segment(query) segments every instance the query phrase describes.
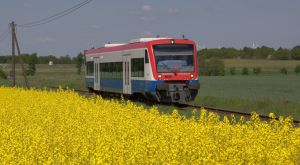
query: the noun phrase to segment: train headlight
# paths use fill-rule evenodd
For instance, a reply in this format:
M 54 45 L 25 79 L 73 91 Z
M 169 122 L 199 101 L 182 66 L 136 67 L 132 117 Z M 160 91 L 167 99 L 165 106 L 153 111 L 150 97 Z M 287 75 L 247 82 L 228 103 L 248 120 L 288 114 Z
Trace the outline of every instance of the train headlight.
M 161 79 L 162 76 L 160 75 L 158 75 L 158 79 Z
M 171 44 L 175 44 L 175 40 L 173 39 L 171 39 Z
M 192 74 L 189 76 L 192 78 L 194 78 L 194 75 Z

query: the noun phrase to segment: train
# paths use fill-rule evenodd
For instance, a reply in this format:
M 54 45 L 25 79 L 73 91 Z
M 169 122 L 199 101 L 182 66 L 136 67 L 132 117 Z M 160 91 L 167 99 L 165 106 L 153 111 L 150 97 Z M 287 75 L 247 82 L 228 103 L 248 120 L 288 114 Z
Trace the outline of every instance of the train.
M 86 67 L 85 83 L 87 88 L 91 91 L 99 93 L 109 93 L 118 94 L 126 96 L 133 96 L 142 97 L 147 100 L 162 103 L 169 103 L 186 104 L 194 100 L 197 95 L 200 88 L 200 84 L 198 80 L 198 64 L 196 44 L 194 41 L 186 39 L 166 38 L 141 38 L 131 40 L 127 43 L 110 43 L 98 48 L 92 48 L 84 51 Z

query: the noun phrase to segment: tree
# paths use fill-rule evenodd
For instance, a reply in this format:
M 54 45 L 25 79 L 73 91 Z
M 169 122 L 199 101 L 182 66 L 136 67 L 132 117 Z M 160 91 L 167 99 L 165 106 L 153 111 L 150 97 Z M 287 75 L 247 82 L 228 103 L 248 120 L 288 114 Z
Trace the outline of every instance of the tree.
M 253 67 L 253 72 L 256 76 L 257 75 L 261 73 L 261 67 L 256 67 L 254 69 Z
M 205 66 L 206 68 L 205 56 L 202 52 L 202 50 L 198 52 L 198 67 L 199 75 L 205 75 Z
M 245 47 L 244 47 L 242 51 L 243 52 L 241 56 L 241 58 L 246 59 L 252 59 L 254 55 L 255 51 L 253 48 Z
M 0 65 L 2 63 L 3 64 L 8 62 L 8 56 L 0 56 Z
M 298 45 L 299 46 L 295 46 L 291 51 L 291 58 L 296 60 L 300 60 L 300 46 Z
M 31 54 L 30 56 L 28 56 L 27 60 L 28 58 L 28 69 L 26 71 L 27 75 L 32 75 L 32 77 L 35 73 L 36 71 L 36 66 L 35 66 L 38 62 L 38 58 L 36 53 Z
M 280 73 L 285 74 L 289 73 L 288 72 L 286 68 L 284 66 L 282 69 L 281 67 Z
M 65 55 L 67 56 L 61 56 L 58 61 L 60 64 L 71 64 L 72 62 L 72 61 L 69 55 Z
M 300 73 L 300 65 L 297 65 L 294 70 L 296 74 Z
M 81 74 L 82 64 L 83 66 L 84 60 L 84 56 L 81 52 L 77 55 L 76 59 L 76 63 L 77 73 L 80 74 Z
M 206 63 L 206 75 L 211 76 L 224 76 L 225 74 L 225 65 L 223 60 L 215 58 L 213 58 L 209 60 L 210 61 Z
M 230 67 L 230 73 L 231 75 L 235 75 L 236 71 L 235 67 Z
M 5 79 L 7 79 L 7 75 L 5 71 L 0 67 L 0 78 Z
M 261 46 L 263 47 L 259 47 L 254 50 L 254 58 L 261 59 L 265 59 L 269 56 L 267 55 L 273 54 L 274 50 L 275 49 L 265 46 Z
M 249 73 L 249 71 L 247 67 L 243 67 L 242 71 L 242 75 L 248 75 Z
M 279 47 L 281 48 L 279 48 L 273 53 L 272 58 L 272 59 L 283 60 L 288 60 L 290 57 L 290 53 L 289 49 L 283 48 Z

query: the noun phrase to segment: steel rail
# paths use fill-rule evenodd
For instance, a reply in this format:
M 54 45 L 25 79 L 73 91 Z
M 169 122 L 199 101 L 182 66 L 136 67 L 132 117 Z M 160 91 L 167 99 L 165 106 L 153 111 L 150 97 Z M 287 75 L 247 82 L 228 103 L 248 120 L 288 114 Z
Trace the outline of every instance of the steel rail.
M 220 108 L 211 107 L 205 106 L 199 106 L 186 104 L 188 105 L 186 106 L 197 109 L 201 109 L 203 108 L 207 110 L 208 111 L 215 112 L 219 114 L 221 113 L 229 115 L 233 114 L 234 115 L 242 116 L 247 117 L 251 117 L 252 115 L 253 114 L 244 112 L 236 111 Z M 279 120 L 279 118 L 278 117 L 272 118 L 268 116 L 264 115 L 258 114 L 259 118 L 265 120 L 273 120 L 271 119 Z M 299 120 L 293 120 L 291 121 L 295 124 L 299 124 L 300 122 Z

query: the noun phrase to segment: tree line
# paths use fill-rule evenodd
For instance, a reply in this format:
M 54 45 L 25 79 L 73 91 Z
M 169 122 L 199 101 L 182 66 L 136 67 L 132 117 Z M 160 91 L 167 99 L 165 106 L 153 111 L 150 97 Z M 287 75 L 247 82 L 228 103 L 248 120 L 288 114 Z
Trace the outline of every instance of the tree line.
M 82 68 L 83 63 L 84 65 L 84 55 L 81 53 L 80 53 L 75 57 L 70 57 L 69 55 L 57 57 L 57 56 L 50 55 L 48 56 L 38 56 L 37 53 L 33 53 L 31 54 L 24 54 L 20 56 L 16 56 L 15 62 L 18 64 L 20 64 L 22 57 L 22 59 L 25 64 L 28 64 L 26 70 L 26 74 L 29 75 L 34 75 L 36 71 L 36 64 L 49 64 L 50 61 L 55 64 L 75 64 L 77 71 L 78 74 L 81 74 Z M 11 63 L 12 59 L 12 57 L 10 56 L 0 56 L 0 64 L 9 63 Z M 7 74 L 3 71 L 1 67 L 0 68 L 0 79 L 1 77 L 5 79 L 7 78 Z
M 275 50 L 275 49 L 270 47 L 264 46 L 255 48 L 245 47 L 241 49 L 229 48 L 220 48 L 202 49 L 198 51 L 198 55 L 206 59 L 214 58 L 227 59 L 239 58 L 244 59 L 263 59 L 284 60 L 300 60 L 300 45 L 293 47 L 292 49 L 282 48 L 281 47 Z
M 281 47 L 275 50 L 274 48 L 263 46 L 255 48 L 245 47 L 241 49 L 229 48 L 216 48 L 202 49 L 198 51 L 198 56 L 202 59 L 218 58 L 223 59 L 231 59 L 235 58 L 248 59 L 263 59 L 286 60 L 300 60 L 300 45 L 299 45 L 292 48 L 293 49 L 281 48 Z M 24 63 L 28 63 L 32 61 L 36 64 L 48 64 L 50 60 L 55 64 L 78 64 L 78 57 L 71 57 L 70 55 L 60 56 L 49 55 L 45 56 L 38 56 L 36 52 L 31 54 L 23 54 L 22 57 L 16 56 L 16 62 L 19 63 L 19 58 L 23 58 Z M 0 63 L 11 63 L 12 58 L 10 54 L 5 56 L 0 56 Z M 84 56 L 81 54 L 80 52 L 81 56 Z
M 51 62 L 52 60 L 53 64 L 76 64 L 78 59 L 77 58 L 79 57 L 72 57 L 68 55 L 62 56 L 47 55 L 48 56 L 38 56 L 37 53 L 34 53 L 30 54 L 22 54 L 22 56 L 16 56 L 16 63 L 20 63 L 20 58 L 22 58 L 24 62 L 28 64 L 28 63 L 32 62 L 36 64 L 48 64 L 50 60 Z M 5 56 L 0 56 L 0 64 L 3 63 L 11 63 L 12 59 L 11 55 L 7 55 Z

